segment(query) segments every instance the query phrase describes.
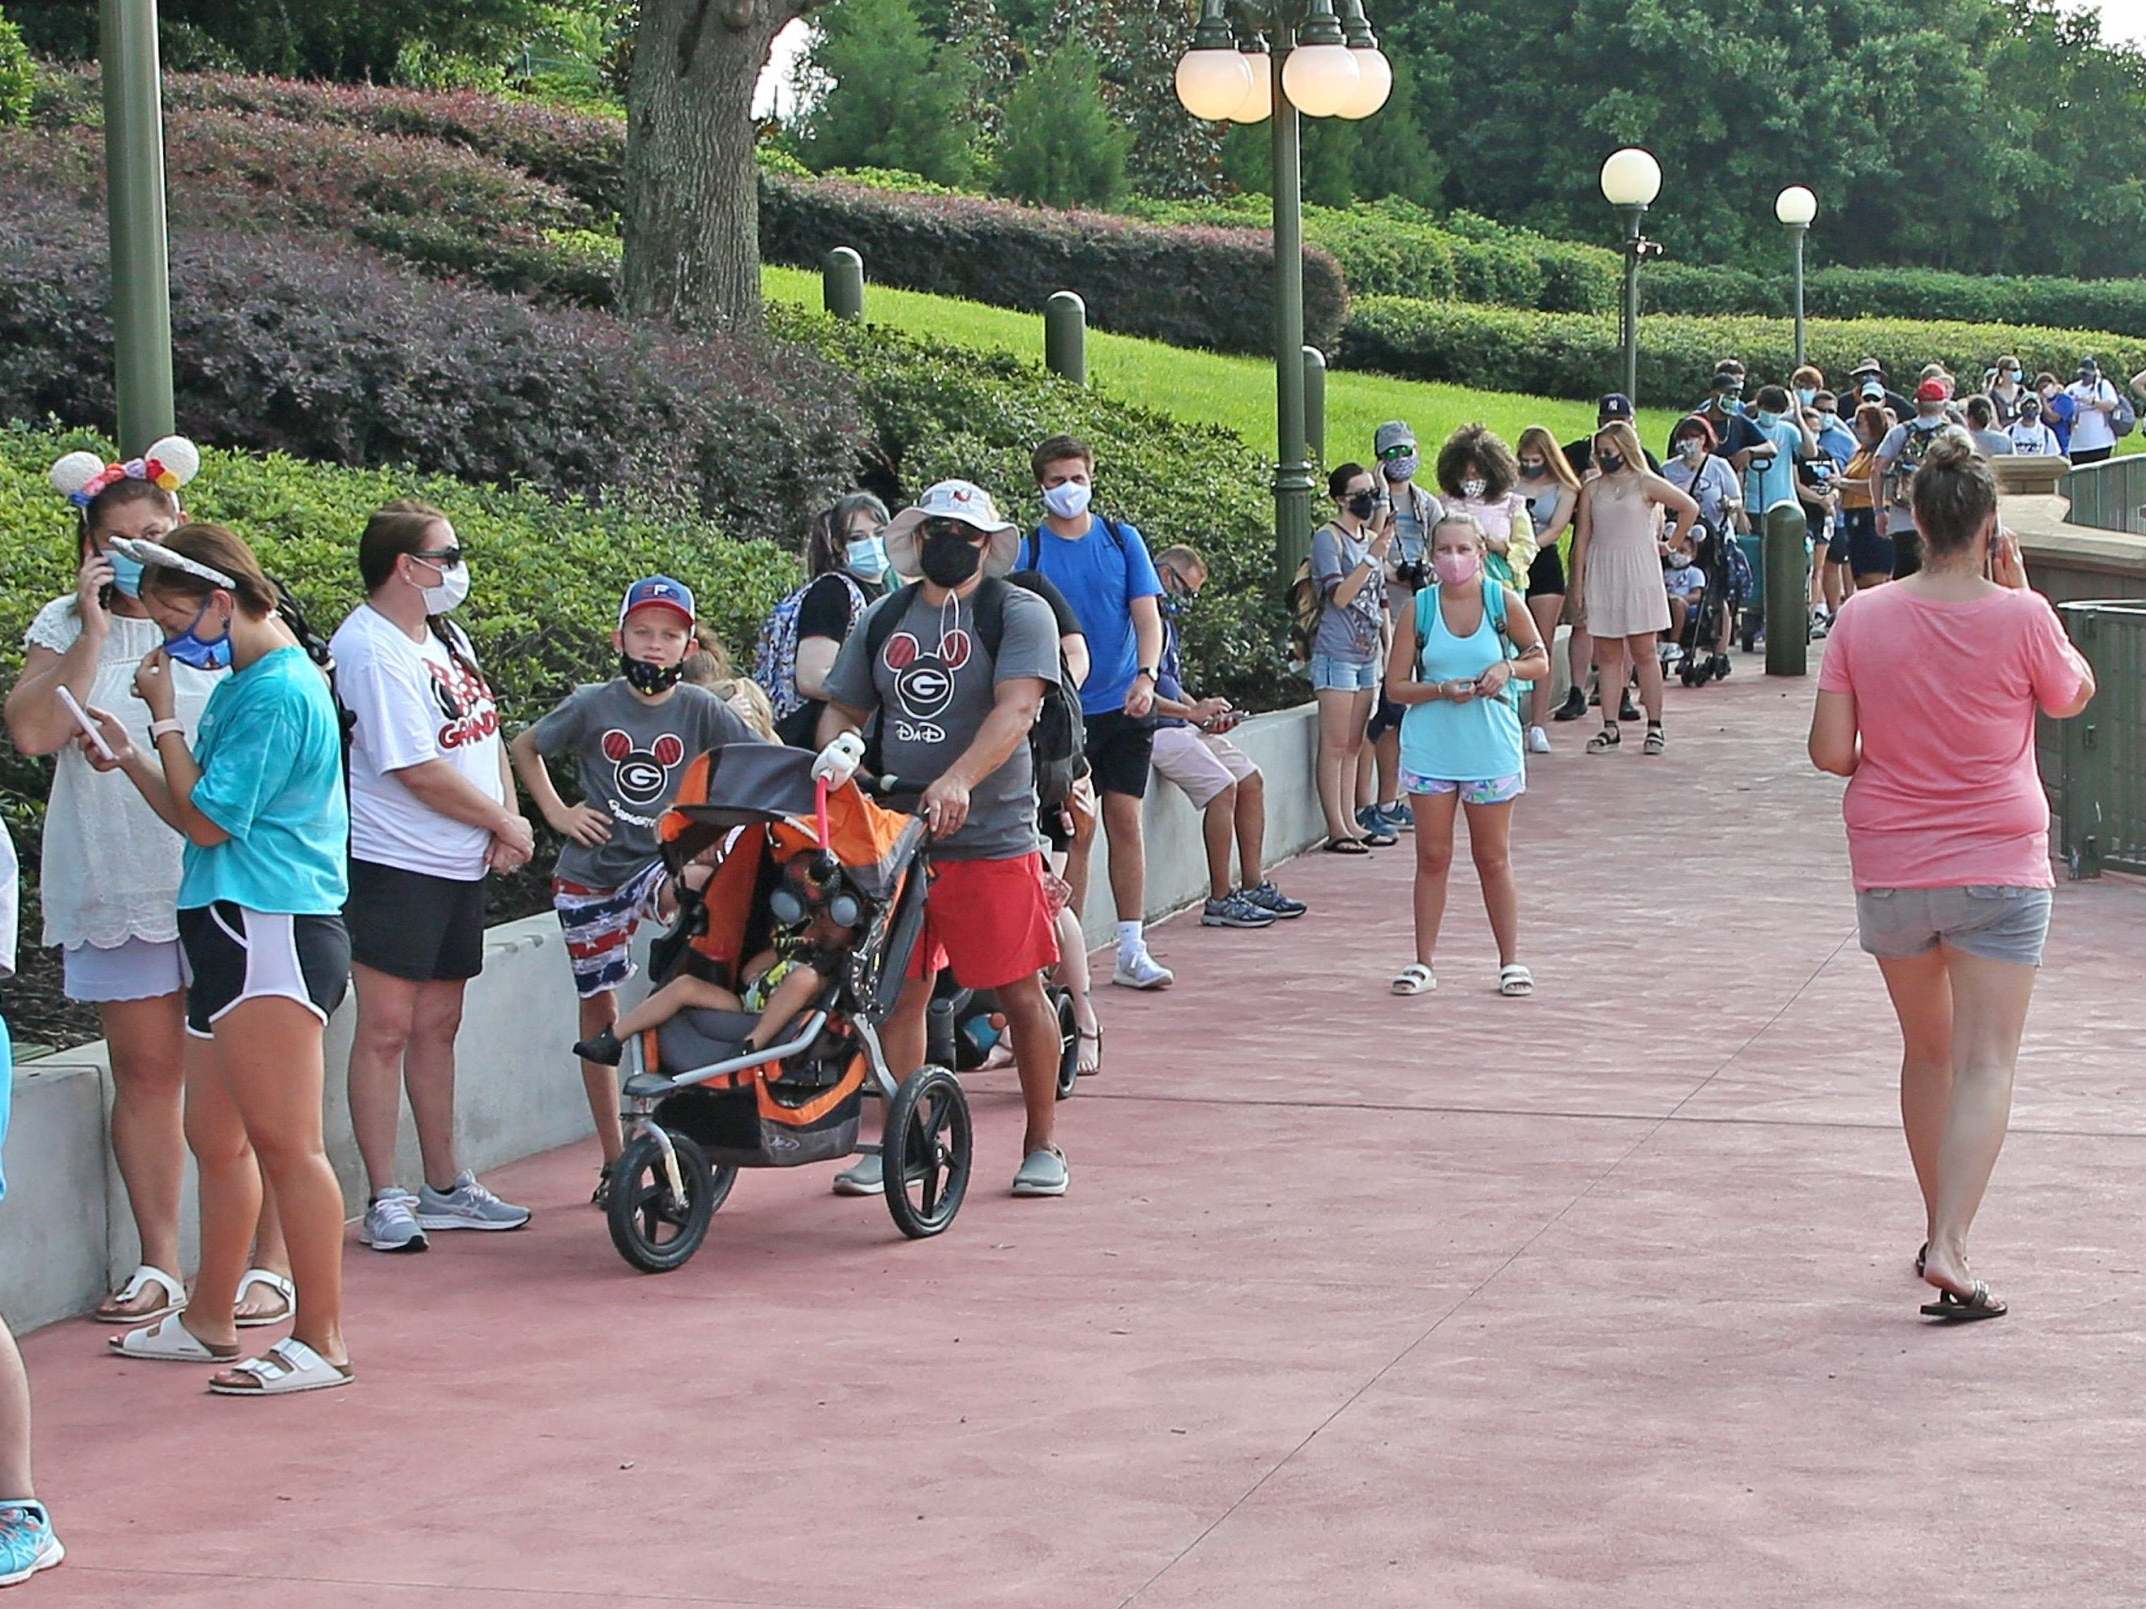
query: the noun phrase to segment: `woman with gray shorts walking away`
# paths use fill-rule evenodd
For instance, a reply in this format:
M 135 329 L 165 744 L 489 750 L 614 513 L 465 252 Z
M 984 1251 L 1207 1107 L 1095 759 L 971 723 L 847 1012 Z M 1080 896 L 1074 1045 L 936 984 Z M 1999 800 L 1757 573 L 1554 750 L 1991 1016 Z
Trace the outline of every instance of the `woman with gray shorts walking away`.
M 1925 554 L 1918 574 L 1849 599 L 1827 644 L 1808 749 L 1816 766 L 1850 779 L 1844 806 L 1863 948 L 1877 958 L 1903 1033 L 1901 1113 L 1924 1205 L 1926 1240 L 1915 1269 L 1939 1294 L 1921 1313 L 1947 1321 L 2002 1317 L 2008 1308 L 1968 1266 L 1966 1240 L 2006 1134 L 2017 1056 L 2052 905 L 2049 814 L 2034 758 L 2035 713 L 2071 718 L 2094 697 L 2095 681 L 2045 598 L 2029 590 L 2017 541 L 1998 526 L 1994 478 L 1964 433 L 1950 431 L 1930 448 L 1914 480 L 1912 509 Z

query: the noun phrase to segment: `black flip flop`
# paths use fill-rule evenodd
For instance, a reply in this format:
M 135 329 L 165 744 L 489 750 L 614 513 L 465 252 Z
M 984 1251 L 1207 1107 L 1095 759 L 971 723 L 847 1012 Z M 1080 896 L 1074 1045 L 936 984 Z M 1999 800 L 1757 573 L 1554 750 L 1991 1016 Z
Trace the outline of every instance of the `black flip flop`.
M 1368 855 L 1371 851 L 1363 840 L 1355 838 L 1330 839 L 1321 846 L 1325 852 L 1348 855 Z
M 1948 1290 L 1941 1291 L 1938 1302 L 1923 1304 L 1919 1309 L 1922 1316 L 1954 1322 L 2001 1318 L 2008 1312 L 2008 1304 L 1992 1296 L 1985 1281 L 1978 1279 L 1973 1282 L 1972 1295 L 1964 1298 Z

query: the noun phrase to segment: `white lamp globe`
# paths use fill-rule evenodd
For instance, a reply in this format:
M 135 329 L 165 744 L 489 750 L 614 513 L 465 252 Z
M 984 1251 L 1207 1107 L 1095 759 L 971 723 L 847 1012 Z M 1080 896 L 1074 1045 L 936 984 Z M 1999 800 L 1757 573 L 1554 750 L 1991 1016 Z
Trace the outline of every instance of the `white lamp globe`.
M 1181 103 L 1194 117 L 1215 122 L 1230 118 L 1251 92 L 1255 75 L 1242 54 L 1233 48 L 1198 48 L 1187 51 L 1175 68 L 1175 87 Z
M 1356 120 L 1368 117 L 1383 107 L 1390 95 L 1393 84 L 1393 75 L 1390 60 L 1376 47 L 1351 49 L 1359 74 L 1358 84 L 1349 102 L 1338 114 L 1345 119 Z
M 1648 206 L 1657 198 L 1661 185 L 1660 165 L 1651 153 L 1639 147 L 1627 147 L 1612 153 L 1601 168 L 1600 183 L 1604 198 L 1613 206 Z
M 1245 98 L 1230 116 L 1232 122 L 1249 125 L 1264 121 L 1271 115 L 1273 95 L 1271 59 L 1265 52 L 1248 52 L 1241 56 L 1251 70 L 1251 87 Z
M 1361 79 L 1355 53 L 1342 44 L 1299 46 L 1291 51 L 1284 66 L 1283 87 L 1288 97 L 1304 115 L 1315 117 L 1337 116 L 1350 103 Z
M 1775 210 L 1778 222 L 1791 227 L 1808 227 L 1814 219 L 1817 205 L 1815 196 L 1810 189 L 1799 185 L 1783 189 L 1777 198 Z

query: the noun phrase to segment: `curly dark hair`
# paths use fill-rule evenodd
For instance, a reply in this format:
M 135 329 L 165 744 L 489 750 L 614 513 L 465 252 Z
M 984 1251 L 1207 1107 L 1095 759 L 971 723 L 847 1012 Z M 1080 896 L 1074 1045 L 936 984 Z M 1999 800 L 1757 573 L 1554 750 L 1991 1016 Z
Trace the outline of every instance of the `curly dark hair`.
M 1518 467 L 1512 451 L 1503 440 L 1481 423 L 1470 423 L 1456 429 L 1440 449 L 1436 463 L 1436 477 L 1441 490 L 1451 497 L 1461 497 L 1461 484 L 1471 469 L 1480 474 L 1486 484 L 1485 501 L 1495 501 L 1509 494 L 1518 479 Z

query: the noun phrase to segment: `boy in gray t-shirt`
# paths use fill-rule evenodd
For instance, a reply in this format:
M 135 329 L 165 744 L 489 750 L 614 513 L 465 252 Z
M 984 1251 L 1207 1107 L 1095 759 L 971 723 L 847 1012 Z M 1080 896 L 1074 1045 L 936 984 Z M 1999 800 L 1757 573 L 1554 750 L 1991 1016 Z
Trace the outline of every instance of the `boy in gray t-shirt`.
M 643 915 L 655 916 L 666 878 L 656 839 L 656 823 L 673 800 L 687 762 L 719 744 L 760 741 L 730 708 L 705 688 L 679 684 L 695 623 L 693 595 L 681 582 L 657 575 L 638 582 L 625 594 L 613 643 L 621 655 L 621 675 L 608 682 L 585 685 L 513 740 L 509 749 L 517 775 L 547 822 L 564 839 L 554 871 L 553 894 L 580 1002 L 580 1039 L 587 1040 L 608 1029 L 617 1018 L 616 990 L 635 973 L 629 947 Z M 612 1168 L 622 1149 L 616 1073 L 609 1067 L 584 1061 L 583 1077 L 604 1158 L 596 1199 L 606 1199 Z M 581 802 L 570 806 L 557 794 L 544 757 L 570 753 L 574 756 Z

